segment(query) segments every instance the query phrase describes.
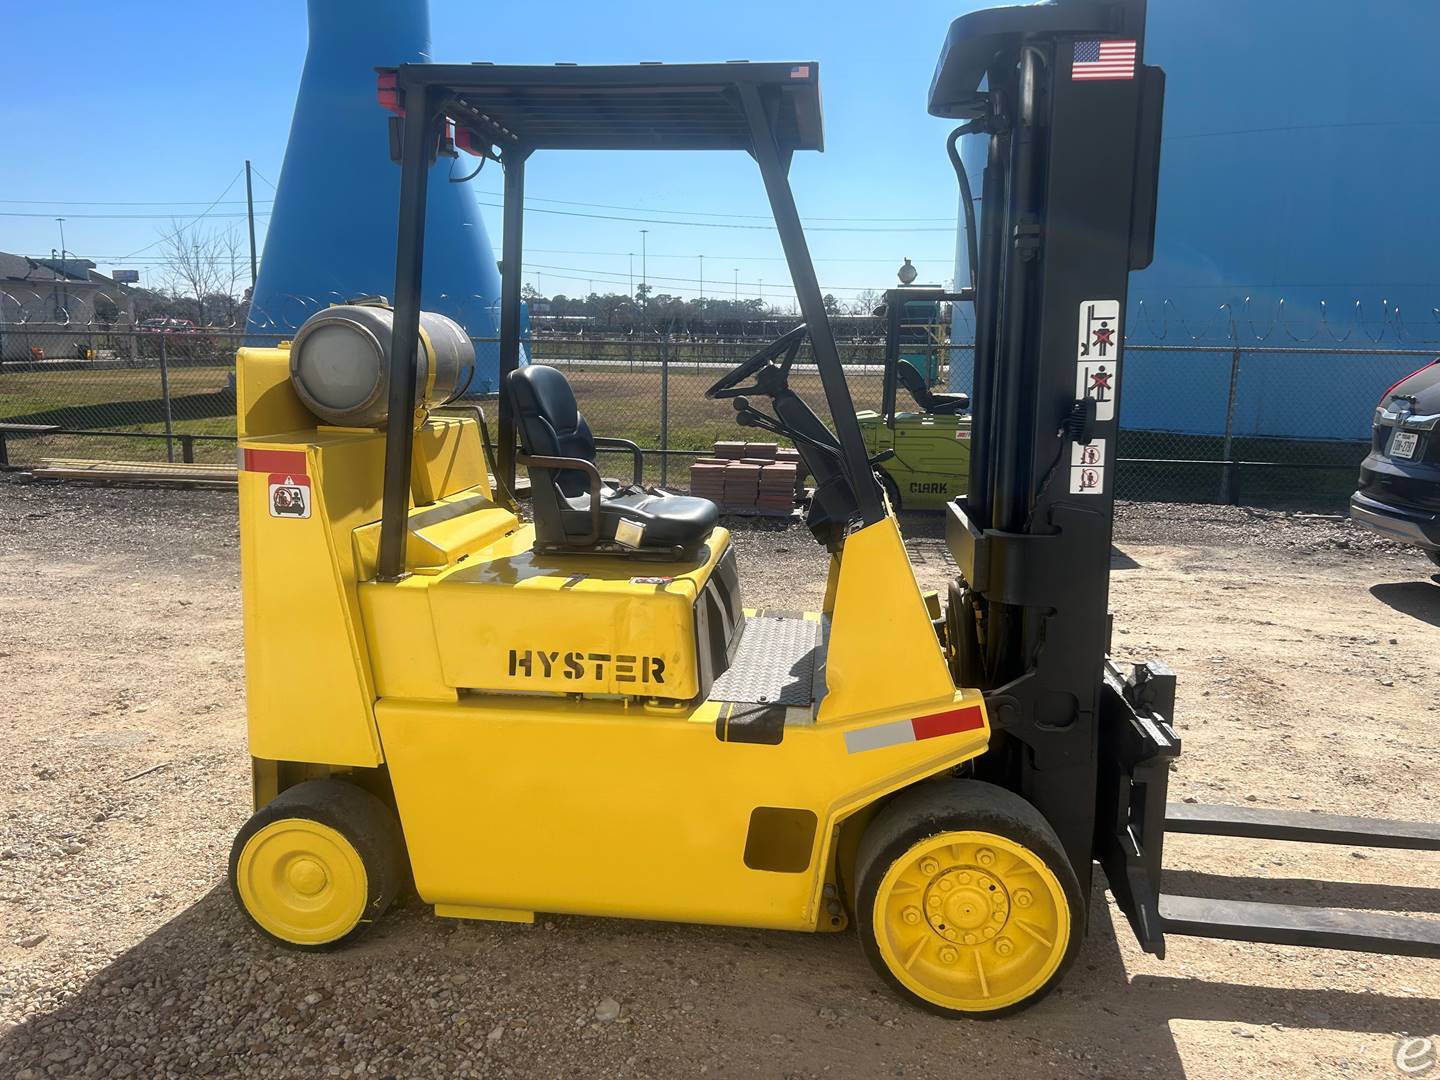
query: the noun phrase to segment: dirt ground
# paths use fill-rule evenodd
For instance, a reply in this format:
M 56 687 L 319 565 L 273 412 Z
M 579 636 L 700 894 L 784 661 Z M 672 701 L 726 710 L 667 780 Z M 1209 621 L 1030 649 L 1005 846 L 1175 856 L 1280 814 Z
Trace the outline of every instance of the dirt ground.
M 1059 991 L 1023 1015 L 998 1023 L 945 1022 L 897 1001 L 866 966 L 853 935 L 806 935 L 554 916 L 529 927 L 439 920 L 412 897 L 355 946 L 320 956 L 281 951 L 257 938 L 233 908 L 224 877 L 230 838 L 248 813 L 237 552 L 232 494 L 26 485 L 0 479 L 0 885 L 0 1076 L 438 1076 L 1039 1077 L 1395 1076 L 1399 1034 L 1440 1037 L 1440 965 L 1433 961 L 1173 938 L 1167 962 L 1144 956 L 1108 900 L 1097 890 L 1086 947 Z M 1118 655 L 1165 658 L 1179 673 L 1178 723 L 1186 744 L 1171 786 L 1172 798 L 1439 820 L 1435 763 L 1440 754 L 1440 586 L 1424 558 L 1335 520 L 1210 507 L 1125 507 L 1118 518 L 1112 594 Z M 1184 892 L 1440 914 L 1440 856 L 1179 837 L 1167 849 L 1167 889 Z M 818 605 L 825 561 L 803 532 L 748 527 L 736 534 L 750 604 Z M 927 585 L 942 586 L 951 572 L 935 519 L 906 520 L 917 570 Z M 620 1005 L 618 1020 L 595 1019 L 607 998 Z

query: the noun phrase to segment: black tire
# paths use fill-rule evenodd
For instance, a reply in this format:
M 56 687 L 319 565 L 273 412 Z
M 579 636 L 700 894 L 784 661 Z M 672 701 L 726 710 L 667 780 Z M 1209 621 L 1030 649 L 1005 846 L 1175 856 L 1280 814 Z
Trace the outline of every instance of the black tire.
M 403 837 L 394 813 L 382 800 L 362 788 L 335 778 L 306 781 L 287 789 L 253 815 L 239 831 L 232 846 L 229 864 L 231 891 L 236 904 L 259 933 L 283 946 L 304 951 L 323 951 L 336 948 L 359 935 L 382 916 L 394 900 L 406 878 Z M 292 941 L 271 932 L 256 919 L 241 894 L 238 867 L 248 841 L 268 825 L 287 819 L 299 819 L 317 822 L 338 832 L 351 845 L 364 867 L 367 896 L 359 918 L 349 930 L 332 940 L 312 943 Z
M 1432 563 L 1440 567 L 1440 549 L 1425 549 L 1425 553 Z
M 878 476 L 894 511 L 897 515 L 902 509 L 902 505 L 898 486 L 894 479 L 882 466 L 876 470 Z
M 982 781 L 947 778 L 918 784 L 890 801 L 867 826 L 858 849 L 855 874 L 858 885 L 855 921 L 866 958 L 881 977 L 903 998 L 931 1012 L 951 1018 L 996 1019 L 1016 1013 L 1038 1002 L 1062 979 L 1080 949 L 1086 924 L 1086 904 L 1073 868 L 1053 828 L 1033 805 L 1009 790 Z M 1044 984 L 1020 1001 L 1004 1007 L 984 1011 L 952 1009 L 927 1000 L 899 981 L 885 962 L 875 936 L 873 910 L 879 886 L 890 866 L 920 841 L 943 832 L 968 830 L 990 832 L 1024 846 L 1041 858 L 1058 879 L 1069 909 L 1069 938 L 1062 959 Z

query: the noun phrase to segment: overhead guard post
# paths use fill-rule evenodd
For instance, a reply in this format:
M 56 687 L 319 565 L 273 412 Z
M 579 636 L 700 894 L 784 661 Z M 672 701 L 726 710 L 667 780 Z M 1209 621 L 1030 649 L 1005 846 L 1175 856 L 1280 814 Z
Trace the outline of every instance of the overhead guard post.
M 521 285 L 523 265 L 523 226 L 524 170 L 530 150 L 513 146 L 505 151 L 502 160 L 504 179 L 499 362 L 498 453 L 496 466 L 503 490 L 515 491 L 516 435 L 513 405 L 508 384 L 508 375 L 519 367 Z
M 864 525 L 873 524 L 886 516 L 879 488 L 873 475 L 808 248 L 787 175 L 789 154 L 782 156 L 774 138 L 770 118 L 756 86 L 745 82 L 738 86 L 741 102 L 750 126 L 753 156 L 759 166 L 802 312 L 810 334 L 812 351 Z
M 418 348 L 426 202 L 430 150 L 438 134 L 431 99 L 423 84 L 406 87 L 406 67 L 400 67 L 396 80 L 405 93 L 407 112 L 403 128 L 393 330 L 390 341 L 388 419 L 386 427 L 382 513 L 377 577 L 383 581 L 397 581 L 405 574 L 405 540 L 410 499 L 410 469 L 414 435 L 414 415 L 417 379 L 416 352 Z

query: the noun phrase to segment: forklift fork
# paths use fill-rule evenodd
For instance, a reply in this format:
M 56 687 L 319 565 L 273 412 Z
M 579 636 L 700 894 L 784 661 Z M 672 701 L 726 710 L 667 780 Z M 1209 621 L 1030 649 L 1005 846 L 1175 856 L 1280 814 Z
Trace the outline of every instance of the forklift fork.
M 1401 821 L 1246 807 L 1165 802 L 1170 763 L 1181 747 L 1169 720 L 1174 703 L 1174 675 L 1164 664 L 1139 664 L 1126 676 L 1107 660 L 1102 702 L 1096 852 L 1112 891 L 1144 950 L 1163 959 L 1166 934 L 1440 958 L 1440 920 L 1364 911 L 1163 894 L 1163 836 L 1172 833 L 1422 851 L 1440 851 L 1440 824 Z

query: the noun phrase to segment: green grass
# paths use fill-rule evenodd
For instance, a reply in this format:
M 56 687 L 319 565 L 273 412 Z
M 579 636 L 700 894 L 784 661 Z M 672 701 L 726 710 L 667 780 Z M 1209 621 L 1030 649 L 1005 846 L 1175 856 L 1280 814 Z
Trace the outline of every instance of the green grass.
M 134 367 L 0 370 L 0 418 L 15 422 L 56 423 L 65 427 L 157 434 L 165 431 L 160 371 L 154 362 Z M 1234 440 L 1233 455 L 1240 460 L 1281 463 L 1278 467 L 1245 466 L 1237 471 L 1236 492 L 1240 502 L 1267 506 L 1343 510 L 1367 445 L 1354 442 L 1242 438 Z M 1221 498 L 1223 441 L 1218 437 L 1127 430 L 1119 437 L 1121 458 L 1187 459 L 1179 463 L 1128 463 L 1119 467 L 1116 490 L 1119 497 L 1163 501 L 1216 501 Z M 547 360 L 564 369 L 595 433 L 634 440 L 643 447 L 661 446 L 661 371 L 657 364 L 643 363 L 590 366 L 551 353 L 549 343 L 541 343 Z M 705 400 L 704 391 L 724 370 L 694 367 L 696 363 L 740 362 L 752 346 L 676 343 L 668 383 L 670 449 L 708 452 L 717 440 L 773 441 L 765 432 L 737 426 L 730 402 Z M 235 431 L 230 363 L 193 365 L 177 362 L 169 368 L 173 432 L 233 436 Z M 59 435 L 9 439 L 11 462 L 24 463 L 44 457 L 86 457 L 134 460 L 166 460 L 166 442 L 161 439 Z M 882 386 L 879 369 L 871 366 L 848 369 L 850 390 L 857 409 L 879 409 Z M 818 374 L 796 370 L 791 385 L 823 416 L 827 415 Z M 624 359 L 626 342 L 586 342 L 586 359 Z M 234 451 L 227 443 L 196 442 L 196 461 L 230 461 Z M 676 456 L 670 460 L 665 479 L 679 486 L 686 481 L 689 459 Z M 606 472 L 625 472 L 629 466 L 620 455 L 605 455 Z M 662 472 L 657 454 L 647 459 L 647 479 L 658 482 Z M 1341 466 L 1333 469 L 1305 467 L 1319 463 Z M 172 444 L 177 461 L 181 445 Z

